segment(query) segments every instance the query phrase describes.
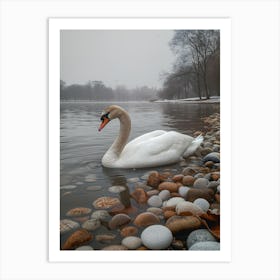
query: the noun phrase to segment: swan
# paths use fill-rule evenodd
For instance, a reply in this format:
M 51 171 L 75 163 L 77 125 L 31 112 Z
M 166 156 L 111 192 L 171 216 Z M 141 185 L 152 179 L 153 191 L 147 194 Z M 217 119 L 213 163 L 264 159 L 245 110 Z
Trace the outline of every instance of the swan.
M 118 118 L 120 122 L 120 127 L 119 134 L 111 146 L 104 155 L 102 159 L 102 166 L 110 168 L 142 168 L 153 167 L 176 163 L 180 161 L 182 157 L 186 157 L 194 153 L 203 141 L 203 137 L 201 135 L 196 138 L 173 131 L 156 130 L 142 135 L 127 143 L 131 128 L 131 120 L 127 111 L 121 107 L 116 105 L 112 105 L 103 110 L 101 117 L 101 123 L 98 130 L 100 131 L 112 120 Z

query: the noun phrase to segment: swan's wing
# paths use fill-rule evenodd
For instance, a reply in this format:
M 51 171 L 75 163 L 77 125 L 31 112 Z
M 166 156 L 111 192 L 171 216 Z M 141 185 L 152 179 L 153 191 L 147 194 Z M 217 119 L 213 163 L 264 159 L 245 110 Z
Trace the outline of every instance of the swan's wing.
M 133 141 L 127 144 L 124 149 L 122 153 L 120 158 L 125 161 L 138 166 L 147 162 L 155 166 L 165 164 L 171 163 L 176 161 L 180 158 L 184 151 L 192 141 L 193 139 L 192 137 L 185 135 L 172 131 L 169 132 L 159 133 L 153 137 L 142 138 L 143 141 Z
M 157 130 L 150 132 L 142 135 L 136 138 L 129 142 L 126 146 L 132 145 L 136 145 L 137 143 L 141 143 L 147 140 L 151 140 L 152 139 L 155 137 L 157 137 L 166 133 L 166 131 L 162 130 Z

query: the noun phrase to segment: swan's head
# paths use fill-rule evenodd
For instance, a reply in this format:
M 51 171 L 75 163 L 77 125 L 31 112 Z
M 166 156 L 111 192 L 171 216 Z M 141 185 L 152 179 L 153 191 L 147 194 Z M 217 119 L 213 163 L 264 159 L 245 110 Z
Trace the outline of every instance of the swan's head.
M 116 118 L 120 118 L 120 117 L 124 111 L 120 106 L 115 105 L 111 105 L 103 110 L 100 120 L 102 121 L 99 128 L 99 131 L 101 131 L 109 122 L 110 121 Z

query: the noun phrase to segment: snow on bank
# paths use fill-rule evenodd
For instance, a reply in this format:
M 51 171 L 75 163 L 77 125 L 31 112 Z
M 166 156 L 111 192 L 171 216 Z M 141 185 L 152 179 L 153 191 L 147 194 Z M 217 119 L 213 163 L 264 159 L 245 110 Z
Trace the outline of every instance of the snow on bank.
M 151 102 L 162 103 L 179 103 L 183 102 L 190 103 L 219 103 L 220 101 L 220 97 L 218 96 L 213 96 L 209 98 L 211 99 L 200 99 L 196 97 L 195 98 L 177 99 L 171 99 L 155 100 Z

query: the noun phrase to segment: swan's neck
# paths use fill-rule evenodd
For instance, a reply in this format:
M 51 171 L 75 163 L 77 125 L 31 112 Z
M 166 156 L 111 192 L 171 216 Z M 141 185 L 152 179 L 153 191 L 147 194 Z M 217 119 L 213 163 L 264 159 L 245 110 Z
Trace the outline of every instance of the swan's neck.
M 126 144 L 127 143 L 131 128 L 131 121 L 129 116 L 127 112 L 125 111 L 124 110 L 120 116 L 119 115 L 120 125 L 119 134 L 118 136 L 110 148 L 107 153 L 112 153 L 119 157 Z

